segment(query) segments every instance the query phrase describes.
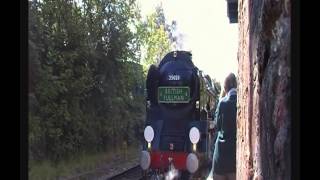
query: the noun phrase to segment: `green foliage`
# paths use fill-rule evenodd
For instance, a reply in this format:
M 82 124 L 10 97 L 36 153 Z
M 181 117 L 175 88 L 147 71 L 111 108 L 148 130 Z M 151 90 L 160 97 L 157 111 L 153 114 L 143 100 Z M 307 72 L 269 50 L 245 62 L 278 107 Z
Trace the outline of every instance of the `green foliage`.
M 212 83 L 214 88 L 215 95 L 214 99 L 215 97 L 214 110 L 218 104 L 221 92 L 222 88 L 221 90 L 221 86 L 220 81 L 219 83 L 216 79 L 212 79 Z
M 143 22 L 138 26 L 138 30 L 139 38 L 140 38 L 142 42 L 143 60 L 144 70 L 146 73 L 147 67 L 148 69 L 151 64 L 154 64 L 159 63 L 162 58 L 171 50 L 171 44 L 169 36 L 168 28 L 165 28 L 169 26 L 165 23 L 165 17 L 163 13 L 163 10 L 160 5 L 156 10 L 156 12 L 151 14 L 152 15 L 147 16 L 146 20 Z
M 35 160 L 48 159 L 57 161 L 82 152 L 96 152 L 116 147 L 124 141 L 130 144 L 140 135 L 144 117 L 144 98 L 143 93 L 145 80 L 142 67 L 139 63 L 141 58 L 140 50 L 142 45 L 148 46 L 158 38 L 146 42 L 140 37 L 147 37 L 140 29 L 142 23 L 139 11 L 134 0 L 109 1 L 101 0 L 83 0 L 81 6 L 72 0 L 44 0 L 39 2 L 35 1 L 29 1 L 29 158 Z M 158 34 L 164 37 L 164 33 L 160 27 Z M 155 51 L 160 46 L 153 46 L 151 52 Z

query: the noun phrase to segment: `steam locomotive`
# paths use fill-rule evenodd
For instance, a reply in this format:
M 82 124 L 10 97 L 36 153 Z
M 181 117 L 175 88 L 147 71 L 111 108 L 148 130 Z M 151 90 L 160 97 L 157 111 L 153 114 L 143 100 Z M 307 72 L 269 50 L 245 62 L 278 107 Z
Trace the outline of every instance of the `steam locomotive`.
M 206 177 L 211 169 L 213 148 L 213 121 L 211 116 L 216 104 L 218 91 L 213 85 L 210 77 L 202 72 L 193 64 L 191 52 L 185 51 L 174 51 L 167 54 L 160 62 L 158 66 L 151 65 L 147 74 L 146 87 L 146 119 L 144 133 L 145 142 L 140 157 L 140 165 L 144 172 L 145 179 L 164 179 L 165 177 L 172 176 L 170 179 L 185 179 Z

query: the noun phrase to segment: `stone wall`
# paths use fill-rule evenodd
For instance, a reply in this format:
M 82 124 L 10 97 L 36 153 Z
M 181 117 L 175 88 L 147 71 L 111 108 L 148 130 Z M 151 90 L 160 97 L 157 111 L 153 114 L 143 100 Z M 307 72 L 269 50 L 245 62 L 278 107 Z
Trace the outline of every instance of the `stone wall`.
M 237 126 L 238 130 L 237 135 L 237 180 L 244 180 L 251 179 L 258 180 L 283 180 L 290 179 L 291 171 L 291 133 L 291 117 L 290 100 L 291 96 L 290 71 L 290 41 L 291 27 L 290 16 L 291 2 L 288 0 L 239 0 L 238 8 L 239 16 L 239 45 L 238 54 L 239 70 L 238 72 L 239 78 Z

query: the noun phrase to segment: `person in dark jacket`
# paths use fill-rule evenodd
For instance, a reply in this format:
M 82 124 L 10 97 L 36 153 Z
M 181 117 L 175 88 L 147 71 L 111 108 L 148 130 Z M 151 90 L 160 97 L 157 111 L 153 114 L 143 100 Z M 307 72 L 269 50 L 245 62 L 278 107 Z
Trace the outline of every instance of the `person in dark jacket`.
M 218 133 L 215 144 L 214 152 L 213 157 L 213 180 L 236 180 L 236 132 L 237 98 L 237 94 L 236 90 L 237 84 L 236 76 L 232 73 L 230 73 L 225 80 L 224 85 L 224 89 L 226 93 L 224 97 L 220 99 L 215 114 L 216 129 Z

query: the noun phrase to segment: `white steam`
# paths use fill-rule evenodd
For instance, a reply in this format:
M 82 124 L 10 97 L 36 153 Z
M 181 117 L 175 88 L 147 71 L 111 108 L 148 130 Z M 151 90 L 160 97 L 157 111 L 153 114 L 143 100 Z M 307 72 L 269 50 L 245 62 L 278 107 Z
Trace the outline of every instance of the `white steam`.
M 176 170 L 172 164 L 170 169 L 169 167 L 169 171 L 165 174 L 165 180 L 173 180 L 177 178 L 178 178 L 179 174 L 179 171 L 177 169 Z

